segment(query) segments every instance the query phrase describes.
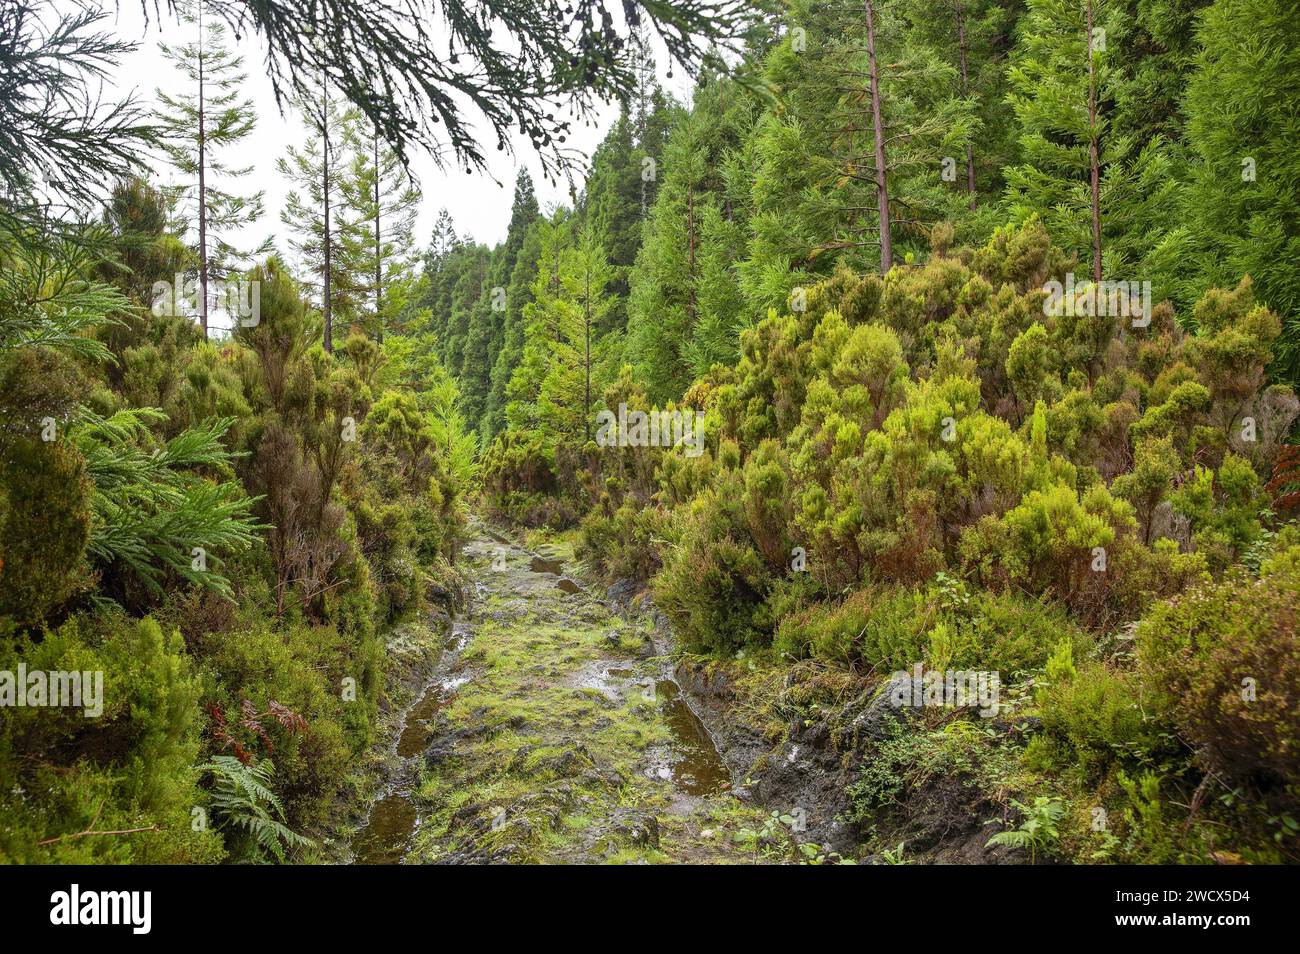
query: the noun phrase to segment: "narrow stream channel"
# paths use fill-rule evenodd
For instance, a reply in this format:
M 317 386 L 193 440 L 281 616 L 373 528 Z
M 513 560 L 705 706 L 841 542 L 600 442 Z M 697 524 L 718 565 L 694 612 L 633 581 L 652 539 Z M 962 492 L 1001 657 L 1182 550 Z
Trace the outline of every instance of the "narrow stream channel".
M 435 669 L 435 676 L 414 705 L 408 710 L 395 750 L 395 756 L 402 762 L 388 790 L 374 802 L 365 824 L 352 838 L 351 845 L 354 864 L 400 864 L 408 849 L 419 820 L 413 798 L 414 790 L 419 781 L 418 756 L 427 748 L 429 741 L 428 723 L 451 698 L 461 683 L 449 674 L 470 638 L 470 633 L 461 622 L 454 622 Z

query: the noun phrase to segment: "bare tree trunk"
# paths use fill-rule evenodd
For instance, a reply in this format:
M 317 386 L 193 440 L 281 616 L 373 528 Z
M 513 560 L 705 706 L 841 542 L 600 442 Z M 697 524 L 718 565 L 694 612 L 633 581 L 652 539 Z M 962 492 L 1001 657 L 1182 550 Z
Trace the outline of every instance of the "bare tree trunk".
M 332 353 L 332 301 L 331 290 L 332 268 L 332 252 L 330 206 L 330 155 L 328 81 L 323 86 L 323 108 L 321 125 L 323 154 L 323 194 L 324 216 L 323 249 L 324 258 L 323 277 L 323 348 L 328 353 Z
M 877 60 L 875 48 L 873 0 L 864 0 L 867 22 L 867 47 L 869 59 L 869 76 L 875 150 L 875 165 L 881 257 L 881 275 L 886 274 L 892 266 L 892 247 L 889 212 L 889 199 L 882 113 Z
M 207 243 L 206 182 L 206 135 L 203 3 L 198 5 L 199 54 L 198 77 L 198 218 L 201 298 L 200 311 L 201 328 L 205 341 L 208 336 L 208 292 L 209 270 Z
M 955 8 L 956 22 L 958 32 L 961 82 L 961 93 L 964 100 L 969 94 L 968 52 L 964 20 L 964 4 L 959 1 Z M 969 140 L 966 145 L 967 186 L 970 197 L 969 208 L 975 211 L 976 203 L 975 168 L 973 161 L 973 147 Z
M 1090 149 L 1091 207 L 1093 248 L 1093 282 L 1100 283 L 1102 279 L 1102 256 L 1101 219 L 1099 205 L 1099 151 L 1097 129 L 1097 95 L 1095 69 L 1093 58 L 1093 0 L 1088 0 L 1087 9 L 1087 42 L 1089 89 Z

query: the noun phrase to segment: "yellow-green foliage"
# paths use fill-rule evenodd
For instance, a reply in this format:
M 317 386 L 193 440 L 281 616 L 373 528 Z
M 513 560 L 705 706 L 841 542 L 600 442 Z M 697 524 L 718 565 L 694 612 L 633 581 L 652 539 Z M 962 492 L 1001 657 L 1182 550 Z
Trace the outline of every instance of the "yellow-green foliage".
M 941 669 L 997 670 L 1004 679 L 1043 667 L 1051 648 L 1064 636 L 1066 647 L 1087 645 L 1087 636 L 1072 624 L 1060 609 L 1012 595 L 980 591 L 971 593 L 954 580 L 946 579 L 932 586 L 918 589 L 880 586 L 860 590 L 835 606 L 816 605 L 783 617 L 778 628 L 773 648 L 797 658 L 806 655 L 876 671 L 906 670 L 918 663 Z

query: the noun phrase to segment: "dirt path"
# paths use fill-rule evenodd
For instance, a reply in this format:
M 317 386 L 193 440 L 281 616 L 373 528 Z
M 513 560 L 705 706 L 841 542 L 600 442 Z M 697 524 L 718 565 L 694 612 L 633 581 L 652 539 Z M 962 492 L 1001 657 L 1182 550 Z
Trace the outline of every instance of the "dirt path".
M 353 843 L 358 860 L 383 863 L 530 862 L 747 862 L 756 856 L 742 834 L 761 828 L 765 814 L 730 795 L 731 782 L 707 732 L 681 696 L 666 659 L 659 655 L 644 624 L 634 625 L 611 613 L 597 597 L 563 574 L 572 555 L 558 546 L 533 555 L 476 525 L 461 560 L 475 587 L 469 611 L 454 627 L 433 682 L 410 715 L 398 749 L 397 781 Z

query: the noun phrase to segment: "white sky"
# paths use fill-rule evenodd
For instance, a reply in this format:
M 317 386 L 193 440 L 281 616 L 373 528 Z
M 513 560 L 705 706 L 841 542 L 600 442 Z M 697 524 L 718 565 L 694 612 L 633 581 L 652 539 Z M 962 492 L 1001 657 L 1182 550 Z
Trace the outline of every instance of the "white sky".
M 447 207 L 459 233 L 491 245 L 505 239 L 517 169 L 521 163 L 531 171 L 541 206 L 570 202 L 565 182 L 548 183 L 526 137 L 516 135 L 514 157 L 496 150 L 494 138 L 484 150 L 490 172 L 502 185 L 483 174 L 470 175 L 453 167 L 441 172 L 425 151 L 412 151 L 412 165 L 423 194 L 415 234 L 420 247 L 426 245 L 440 207 Z M 280 214 L 288 187 L 275 168 L 288 145 L 301 143 L 306 134 L 300 119 L 289 110 L 281 117 L 263 66 L 266 48 L 260 37 L 246 37 L 236 47 L 231 31 L 227 30 L 227 43 L 244 58 L 243 69 L 248 75 L 245 94 L 252 98 L 258 117 L 257 127 L 245 144 L 247 156 L 226 156 L 233 166 L 252 165 L 253 171 L 236 185 L 240 194 L 265 190 L 265 216 L 258 226 L 234 238 L 238 246 L 253 247 L 270 233 L 282 253 L 289 254 Z M 149 0 L 151 17 L 147 27 L 140 0 L 115 0 L 100 0 L 110 17 L 100 27 L 114 31 L 123 39 L 140 43 L 136 51 L 122 59 L 108 96 L 121 97 L 134 90 L 141 101 L 152 108 L 158 86 L 173 94 L 180 93 L 184 78 L 161 53 L 158 42 L 165 37 L 173 45 L 190 41 L 197 30 L 169 19 L 164 9 L 161 22 L 152 16 L 153 0 Z M 568 143 L 589 157 L 618 115 L 616 103 L 600 106 L 593 129 L 576 122 Z M 667 55 L 656 49 L 658 80 L 681 100 L 687 100 L 690 81 L 679 67 L 667 81 Z M 173 181 L 174 174 L 160 157 L 148 162 L 156 182 Z

